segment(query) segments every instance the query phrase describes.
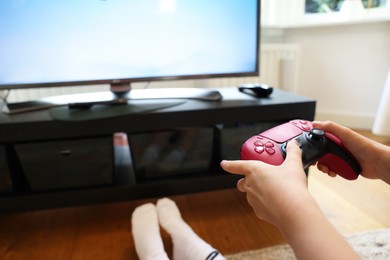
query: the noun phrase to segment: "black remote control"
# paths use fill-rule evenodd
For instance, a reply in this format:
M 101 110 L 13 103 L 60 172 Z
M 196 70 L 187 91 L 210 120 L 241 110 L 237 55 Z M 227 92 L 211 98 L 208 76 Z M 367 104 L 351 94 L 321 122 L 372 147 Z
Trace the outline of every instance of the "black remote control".
M 255 83 L 257 84 L 245 84 L 241 85 L 238 87 L 239 91 L 256 97 L 261 98 L 269 97 L 273 91 L 273 87 L 269 86 L 270 85 Z

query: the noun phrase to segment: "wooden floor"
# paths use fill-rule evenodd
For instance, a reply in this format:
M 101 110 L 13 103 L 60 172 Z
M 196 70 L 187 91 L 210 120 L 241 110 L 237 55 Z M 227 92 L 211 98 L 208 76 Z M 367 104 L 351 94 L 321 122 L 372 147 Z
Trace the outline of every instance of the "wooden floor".
M 130 216 L 135 207 L 147 202 L 156 202 L 156 198 L 152 199 L 109 204 L 0 215 L 0 259 L 137 259 L 135 252 L 130 229 Z M 183 217 L 196 232 L 204 239 L 225 254 L 235 253 L 246 250 L 257 249 L 285 242 L 276 228 L 256 218 L 246 202 L 245 195 L 233 189 L 195 194 L 170 197 L 176 201 L 182 213 Z M 331 178 L 317 171 L 313 167 L 310 172 L 309 182 L 309 190 L 317 200 L 323 211 L 340 232 L 344 234 L 374 229 L 390 228 L 390 187 L 382 182 L 360 178 L 356 181 L 352 182 L 339 178 Z M 162 231 L 163 240 L 167 252 L 171 256 L 172 248 L 169 236 Z M 377 140 L 390 145 L 390 139 L 380 138 Z
M 341 233 L 351 233 L 374 229 L 390 228 L 390 186 L 379 180 L 371 180 L 360 177 L 355 181 L 348 181 L 340 177 L 330 178 L 326 175 L 313 168 L 309 180 L 309 190 L 316 199 L 321 208 L 328 218 Z M 376 141 L 384 144 L 390 146 L 390 137 L 382 137 L 376 136 L 367 131 L 356 131 Z

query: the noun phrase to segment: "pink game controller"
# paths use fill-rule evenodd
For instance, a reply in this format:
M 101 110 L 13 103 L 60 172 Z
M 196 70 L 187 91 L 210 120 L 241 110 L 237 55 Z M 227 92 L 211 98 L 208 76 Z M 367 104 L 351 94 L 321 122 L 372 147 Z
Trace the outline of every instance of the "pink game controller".
M 357 178 L 361 172 L 361 168 L 358 162 L 352 155 L 343 145 L 340 139 L 335 136 L 320 129 L 313 128 L 310 121 L 296 119 L 275 127 L 250 138 L 242 146 L 240 157 L 244 160 L 259 160 L 274 165 L 278 165 L 282 164 L 286 156 L 286 145 L 290 140 L 295 139 L 299 144 L 302 151 L 302 160 L 305 169 L 317 161 L 344 178 L 349 180 L 353 180 Z

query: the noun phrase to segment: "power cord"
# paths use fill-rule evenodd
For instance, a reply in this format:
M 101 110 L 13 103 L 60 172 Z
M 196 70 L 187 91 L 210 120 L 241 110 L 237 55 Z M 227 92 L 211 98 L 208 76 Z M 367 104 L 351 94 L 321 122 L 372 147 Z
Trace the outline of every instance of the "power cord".
M 149 86 L 151 83 L 151 81 L 147 81 L 149 82 L 146 82 L 145 86 L 142 88 L 145 89 L 149 88 Z

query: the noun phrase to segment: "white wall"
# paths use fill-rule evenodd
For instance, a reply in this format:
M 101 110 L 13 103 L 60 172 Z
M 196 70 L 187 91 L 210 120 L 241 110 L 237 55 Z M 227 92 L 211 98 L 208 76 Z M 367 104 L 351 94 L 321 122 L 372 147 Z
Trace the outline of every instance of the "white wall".
M 317 100 L 317 111 L 316 120 L 332 120 L 351 127 L 366 129 L 371 129 L 390 65 L 390 22 L 379 22 L 299 28 L 289 28 L 284 30 L 283 42 L 300 44 L 301 50 L 298 86 L 298 93 Z

